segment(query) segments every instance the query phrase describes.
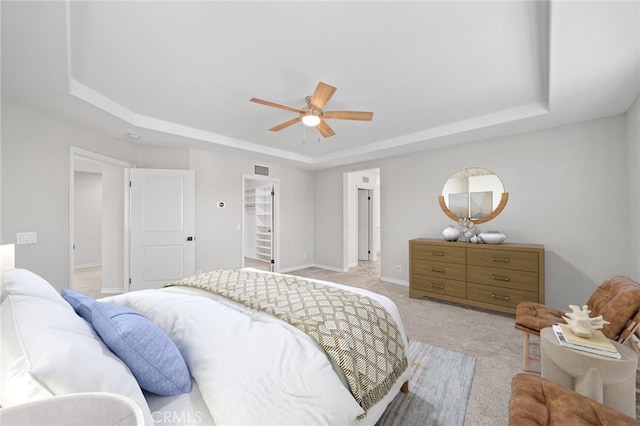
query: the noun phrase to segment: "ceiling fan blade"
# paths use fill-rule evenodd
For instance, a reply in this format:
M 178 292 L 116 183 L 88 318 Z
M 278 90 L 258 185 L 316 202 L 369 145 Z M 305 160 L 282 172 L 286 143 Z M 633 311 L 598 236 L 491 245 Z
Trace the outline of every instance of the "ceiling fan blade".
M 309 102 L 310 106 L 317 110 L 321 110 L 330 99 L 333 95 L 337 89 L 332 86 L 322 82 L 319 82 Z
M 281 109 L 299 113 L 303 113 L 304 111 L 298 108 L 296 108 L 284 105 L 269 101 L 256 98 L 251 98 L 250 101 L 253 102 Z
M 335 135 L 335 133 L 331 127 L 330 127 L 322 118 L 320 122 L 316 127 L 322 136 L 326 138 Z
M 373 116 L 373 112 L 355 111 L 324 111 L 322 114 L 323 117 L 327 119 L 335 119 L 352 120 L 371 121 Z
M 295 118 L 282 123 L 269 129 L 271 131 L 278 131 L 290 126 L 300 121 L 301 117 L 299 116 Z

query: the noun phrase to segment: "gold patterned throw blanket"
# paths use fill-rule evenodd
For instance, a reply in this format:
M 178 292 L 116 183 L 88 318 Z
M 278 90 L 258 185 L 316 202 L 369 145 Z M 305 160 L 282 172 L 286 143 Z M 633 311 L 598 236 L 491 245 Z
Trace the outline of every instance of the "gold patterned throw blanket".
M 365 412 L 386 395 L 398 378 L 408 366 L 402 337 L 392 316 L 376 301 L 368 297 L 327 285 L 306 280 L 297 277 L 242 270 L 216 270 L 167 284 L 163 286 L 189 286 L 207 290 L 257 310 L 265 312 L 285 321 L 306 333 L 318 343 L 341 369 L 347 380 L 352 394 Z

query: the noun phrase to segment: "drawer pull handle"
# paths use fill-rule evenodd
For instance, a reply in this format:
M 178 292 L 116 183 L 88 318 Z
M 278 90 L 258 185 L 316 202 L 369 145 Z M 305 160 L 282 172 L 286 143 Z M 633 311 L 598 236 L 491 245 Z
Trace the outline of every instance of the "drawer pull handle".
M 443 273 L 445 272 L 443 268 L 435 268 L 431 267 L 430 270 L 433 272 Z
M 506 301 L 510 300 L 509 296 L 498 296 L 494 294 L 491 294 L 491 296 L 492 298 L 497 299 L 506 300 Z
M 434 288 L 443 289 L 445 288 L 444 285 L 437 285 L 432 283 L 431 282 L 430 287 Z
M 509 277 L 505 277 L 499 276 L 491 275 L 491 279 L 499 281 L 503 281 L 507 282 L 510 281 Z
M 507 263 L 511 261 L 510 260 L 509 258 L 501 258 L 491 257 L 491 261 L 498 262 L 503 262 Z
M 430 255 L 435 256 L 444 256 L 444 252 L 438 251 L 432 251 L 431 250 Z

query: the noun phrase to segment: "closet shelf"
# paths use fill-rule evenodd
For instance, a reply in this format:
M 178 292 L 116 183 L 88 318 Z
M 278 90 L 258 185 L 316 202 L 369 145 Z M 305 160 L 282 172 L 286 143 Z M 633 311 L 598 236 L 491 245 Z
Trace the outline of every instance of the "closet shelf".
M 272 187 L 269 185 L 245 190 L 245 206 L 255 220 L 254 229 L 254 244 L 250 251 L 251 255 L 261 260 L 272 261 L 272 224 L 273 220 L 272 209 Z

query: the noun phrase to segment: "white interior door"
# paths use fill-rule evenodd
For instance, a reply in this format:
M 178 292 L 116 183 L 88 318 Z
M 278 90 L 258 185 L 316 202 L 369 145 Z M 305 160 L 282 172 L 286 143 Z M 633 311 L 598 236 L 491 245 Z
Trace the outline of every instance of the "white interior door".
M 371 191 L 366 189 L 359 189 L 358 192 L 358 260 L 370 260 L 370 233 L 371 211 L 370 205 L 371 197 Z
M 195 273 L 195 244 L 194 240 L 195 216 L 195 179 L 193 170 L 176 170 L 142 169 L 130 169 L 130 278 L 129 291 L 160 287 L 164 282 L 181 279 Z

